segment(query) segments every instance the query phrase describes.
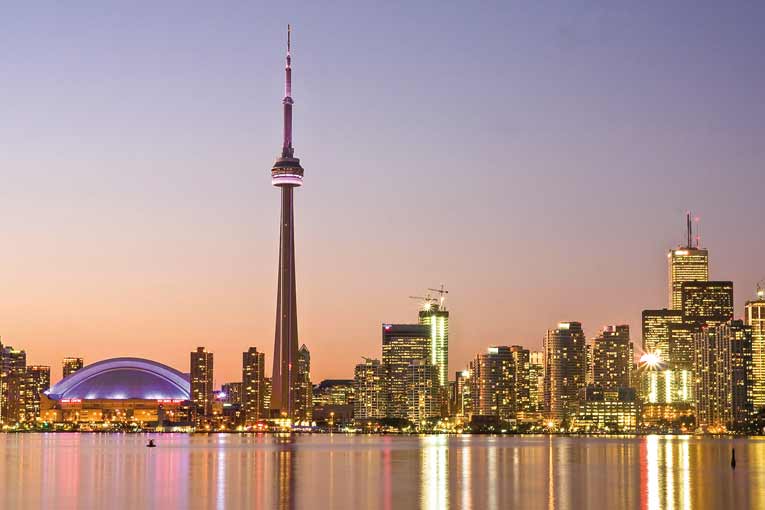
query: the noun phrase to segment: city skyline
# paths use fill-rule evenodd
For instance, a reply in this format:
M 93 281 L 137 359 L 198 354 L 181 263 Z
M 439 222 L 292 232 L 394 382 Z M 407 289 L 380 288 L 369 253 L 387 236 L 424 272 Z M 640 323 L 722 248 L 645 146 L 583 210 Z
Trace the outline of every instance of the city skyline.
M 761 90 L 765 79 L 749 66 L 747 43 L 757 11 L 720 37 L 718 52 L 705 60 L 708 74 L 684 60 L 681 49 L 666 48 L 674 73 L 656 70 L 645 96 L 605 72 L 626 50 L 638 72 L 642 53 L 657 49 L 643 40 L 633 51 L 620 47 L 617 32 L 631 23 L 669 38 L 668 26 L 649 27 L 640 23 L 657 11 L 562 11 L 550 27 L 542 23 L 544 37 L 517 28 L 525 21 L 538 28 L 541 11 L 511 12 L 498 8 L 497 22 L 475 11 L 436 13 L 436 20 L 453 23 L 460 13 L 489 26 L 507 22 L 509 30 L 481 36 L 471 24 L 461 29 L 473 45 L 457 46 L 424 21 L 433 13 L 414 8 L 411 21 L 395 29 L 370 26 L 332 34 L 332 42 L 308 20 L 317 12 L 306 7 L 296 18 L 301 40 L 301 149 L 309 158 L 311 185 L 295 211 L 303 258 L 298 257 L 301 341 L 311 349 L 313 380 L 351 376 L 362 355 L 378 355 L 380 323 L 414 323 L 418 311 L 406 297 L 443 281 L 450 287 L 450 371 L 460 369 L 488 345 L 520 345 L 539 351 L 545 331 L 562 320 L 580 320 L 589 339 L 606 324 L 627 324 L 637 333 L 641 311 L 666 305 L 665 251 L 683 244 L 683 215 L 687 208 L 702 216 L 702 246 L 710 249 L 710 279 L 735 282 L 735 317 L 742 318 L 744 302 L 753 298 L 765 242 L 757 234 L 764 207 L 756 192 L 764 183 L 758 105 L 728 98 L 728 73 L 747 73 L 746 86 Z M 240 379 L 240 353 L 255 345 L 272 364 L 276 197 L 258 170 L 271 162 L 280 120 L 277 108 L 283 23 L 235 27 L 203 52 L 223 83 L 191 73 L 199 64 L 184 53 L 199 44 L 195 27 L 175 27 L 177 40 L 163 44 L 153 58 L 133 38 L 139 32 L 155 43 L 162 25 L 128 25 L 120 31 L 106 31 L 96 22 L 78 39 L 77 10 L 51 34 L 10 28 L 5 37 L 30 61 L 8 60 L 7 86 L 18 100 L 10 109 L 11 124 L 1 126 L 9 147 L 0 158 L 10 176 L 6 204 L 5 286 L 14 290 L 0 298 L 4 343 L 26 349 L 29 364 L 53 366 L 52 383 L 64 356 L 84 357 L 86 364 L 118 356 L 142 356 L 185 368 L 189 351 L 201 344 L 216 354 L 216 385 Z M 743 20 L 742 13 L 711 9 L 686 14 L 698 22 L 678 25 L 673 41 L 695 41 L 713 15 Z M 498 112 L 489 119 L 472 116 L 480 73 L 487 71 Z M 541 85 L 568 78 L 587 99 L 582 107 L 558 100 L 555 87 Z M 487 154 L 505 161 L 486 176 L 500 185 L 485 195 L 473 181 Z M 630 125 L 614 127 L 592 115 L 622 116 L 620 107 L 645 98 L 645 112 L 630 111 Z M 53 91 L 26 86 L 47 71 L 53 80 L 69 65 L 71 82 Z M 562 64 L 557 73 L 548 61 L 541 77 L 532 80 L 537 65 L 519 54 L 543 41 L 536 54 Z M 48 20 L 45 14 L 16 7 L 20 27 Z M 420 49 L 410 54 L 378 46 L 392 36 Z M 219 13 L 221 25 L 257 14 L 242 7 L 241 12 Z M 166 86 L 146 80 L 167 63 Z M 123 8 L 128 20 L 142 19 L 141 7 Z M 361 80 L 351 89 L 340 81 L 348 71 Z M 423 126 L 407 126 L 403 113 L 423 119 Z M 45 52 L 65 38 L 57 58 Z M 185 82 L 191 97 L 173 97 Z M 115 68 L 109 57 L 120 55 L 124 70 Z M 672 127 L 672 147 L 659 139 Z M 355 132 L 375 133 L 375 145 Z M 481 246 L 484 264 L 468 246 Z M 587 127 L 578 135 L 572 127 L 580 121 Z M 370 112 L 364 101 L 385 106 Z M 591 98 L 600 86 L 612 92 Z M 106 27 L 109 14 L 94 14 Z M 171 14 L 157 7 L 159 21 Z M 345 322 L 349 307 L 360 308 Z M 354 232 L 349 241 L 337 231 Z M 372 16 L 363 8 L 354 17 Z

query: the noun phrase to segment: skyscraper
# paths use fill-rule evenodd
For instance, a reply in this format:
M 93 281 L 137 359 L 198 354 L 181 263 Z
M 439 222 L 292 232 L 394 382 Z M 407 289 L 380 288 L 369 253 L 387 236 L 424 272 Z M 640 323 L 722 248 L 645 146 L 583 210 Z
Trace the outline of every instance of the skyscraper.
M 514 399 L 515 379 L 515 364 L 511 348 L 506 346 L 491 346 L 483 353 L 479 353 L 470 365 L 473 415 L 488 416 L 493 416 L 503 420 L 515 419 L 516 408 Z
M 531 368 L 530 351 L 518 345 L 510 346 L 511 355 L 513 362 L 513 388 L 512 397 L 516 414 L 521 413 L 531 413 L 537 411 L 536 406 L 531 402 L 536 402 L 536 398 L 532 397 L 533 391 L 537 388 L 536 381 L 532 381 L 532 376 L 533 372 Z
M 686 324 L 690 324 L 700 327 L 705 325 L 714 326 L 732 319 L 734 310 L 733 293 L 733 283 L 729 281 L 689 281 L 681 284 L 681 297 L 683 320 Z
M 213 353 L 206 351 L 204 347 L 198 347 L 197 350 L 190 353 L 191 396 L 194 404 L 197 417 L 197 423 L 200 424 L 203 420 L 202 418 L 212 417 L 214 371 L 213 370 Z
M 354 373 L 354 418 L 357 422 L 370 419 L 380 419 L 386 417 L 386 402 L 387 398 L 385 384 L 386 375 L 384 365 L 377 359 L 366 358 L 364 363 L 356 365 Z
M 292 109 L 293 103 L 291 85 L 291 33 L 288 25 L 288 34 L 285 76 L 285 96 L 282 101 L 284 124 L 282 153 L 271 168 L 272 184 L 281 189 L 281 210 L 279 264 L 274 352 L 272 379 L 271 409 L 295 418 L 296 411 L 295 398 L 295 385 L 298 381 L 298 327 L 296 297 L 294 233 L 293 191 L 295 187 L 301 186 L 304 172 L 299 159 L 294 157 L 294 150 L 292 144 Z
M 707 281 L 709 277 L 708 250 L 699 248 L 699 241 L 698 237 L 694 241 L 690 214 L 686 216 L 687 224 L 687 242 L 685 246 L 669 251 L 668 256 L 669 307 L 671 309 L 680 310 L 682 306 L 681 286 L 684 282 L 695 281 Z
M 50 388 L 50 366 L 32 365 L 26 368 L 26 375 L 23 388 L 24 416 L 24 421 L 33 422 L 40 418 L 40 395 Z
M 411 360 L 405 371 L 406 405 L 406 418 L 417 426 L 426 421 L 440 416 L 440 406 L 441 388 L 439 384 L 437 366 L 432 364 L 428 359 Z
M 550 419 L 560 422 L 566 418 L 569 410 L 569 404 L 582 396 L 585 388 L 586 370 L 586 341 L 580 322 L 561 322 L 556 329 L 548 330 L 543 342 L 545 376 L 544 383 L 544 397 L 545 413 Z
M 74 373 L 84 367 L 84 362 L 83 358 L 73 357 L 68 357 L 63 359 L 62 366 L 62 373 L 64 378 Z
M 442 300 L 438 303 L 434 303 L 428 302 L 419 313 L 419 323 L 430 328 L 431 351 L 430 356 L 430 363 L 438 367 L 438 377 L 440 386 L 445 387 L 448 381 L 448 356 L 449 334 L 449 312 L 445 308 Z
M 242 400 L 244 415 L 245 425 L 250 426 L 259 419 L 268 417 L 264 405 L 265 381 L 265 355 L 254 347 L 250 347 L 247 351 L 242 354 Z
M 629 325 L 617 325 L 615 326 L 606 326 L 599 337 L 595 338 L 593 344 L 593 360 L 592 369 L 593 375 L 592 379 L 594 385 L 605 391 L 615 392 L 622 388 L 632 387 L 632 369 L 634 361 L 633 346 L 630 340 Z
M 694 334 L 695 346 L 695 368 L 697 384 L 696 406 L 698 425 L 706 430 L 740 430 L 745 429 L 754 413 L 752 387 L 752 338 L 751 327 L 738 320 L 734 320 L 712 327 L 706 327 Z
M 462 370 L 455 373 L 455 380 L 452 410 L 452 414 L 461 418 L 467 418 L 471 416 L 473 412 L 471 390 L 471 377 L 470 370 Z
M 660 309 L 662 310 L 643 310 L 642 315 L 642 350 L 647 353 L 654 353 L 664 360 L 668 359 L 669 353 L 669 329 L 671 325 L 677 325 L 683 322 L 682 310 Z
M 313 393 L 313 387 L 310 376 L 310 352 L 304 343 L 298 352 L 298 380 L 295 387 L 296 405 L 295 403 L 296 418 L 302 421 L 311 421 L 313 413 L 313 405 L 312 401 Z
M 752 335 L 753 392 L 753 403 L 756 411 L 765 406 L 765 290 L 758 289 L 756 300 L 748 301 L 745 306 L 745 323 L 751 327 Z
M 4 346 L 0 345 L 0 424 L 12 424 L 23 420 L 24 414 L 22 393 L 26 371 L 26 354 L 24 350 L 17 350 L 10 346 Z
M 387 416 L 397 418 L 406 418 L 408 414 L 407 399 L 407 371 L 410 364 L 415 361 L 425 360 L 432 365 L 430 327 L 426 325 L 392 324 L 382 324 L 382 361 L 386 372 L 385 383 L 387 394 Z

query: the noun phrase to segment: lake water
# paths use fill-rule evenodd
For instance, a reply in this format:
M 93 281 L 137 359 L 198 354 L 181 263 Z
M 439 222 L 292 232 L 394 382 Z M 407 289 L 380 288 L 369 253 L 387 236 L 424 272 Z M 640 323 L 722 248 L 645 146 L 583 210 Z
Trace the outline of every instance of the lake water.
M 765 508 L 765 439 L 680 437 L 661 436 L 593 438 L 559 437 L 297 435 L 293 436 L 253 435 L 0 434 L 0 509 L 221 509 L 382 509 L 509 508 L 536 509 L 724 509 Z M 737 469 L 730 468 L 731 448 L 736 448 Z M 144 447 L 150 436 L 156 439 L 158 448 Z

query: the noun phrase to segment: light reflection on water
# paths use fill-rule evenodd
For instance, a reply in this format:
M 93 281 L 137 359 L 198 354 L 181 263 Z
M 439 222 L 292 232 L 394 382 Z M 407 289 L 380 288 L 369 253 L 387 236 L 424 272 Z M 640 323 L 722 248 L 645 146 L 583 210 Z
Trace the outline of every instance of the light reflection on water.
M 145 449 L 146 435 L 56 434 L 5 434 L 0 437 L 0 508 L 7 510 L 44 508 L 69 509 L 105 508 L 112 510 L 143 508 L 235 510 L 239 508 L 320 509 L 324 508 L 423 509 L 465 508 L 470 509 L 529 508 L 533 509 L 624 508 L 686 510 L 724 508 L 765 508 L 765 440 L 683 436 L 613 437 L 609 438 L 452 436 L 389 436 L 157 435 L 158 448 Z M 736 447 L 737 469 L 730 469 L 730 451 Z

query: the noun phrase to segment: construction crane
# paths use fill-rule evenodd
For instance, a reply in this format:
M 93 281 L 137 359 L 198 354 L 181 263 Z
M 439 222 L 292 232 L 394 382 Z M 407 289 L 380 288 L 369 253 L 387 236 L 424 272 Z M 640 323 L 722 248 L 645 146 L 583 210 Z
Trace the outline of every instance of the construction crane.
M 428 287 L 428 291 L 434 292 L 438 294 L 439 294 L 440 309 L 444 309 L 444 303 L 446 295 L 449 291 L 445 289 L 445 285 L 441 284 L 439 289 L 429 288 Z
M 409 298 L 417 300 L 421 302 L 424 309 L 429 310 L 432 305 L 438 301 L 438 300 L 434 298 L 428 293 L 426 297 L 418 296 L 409 296 Z

